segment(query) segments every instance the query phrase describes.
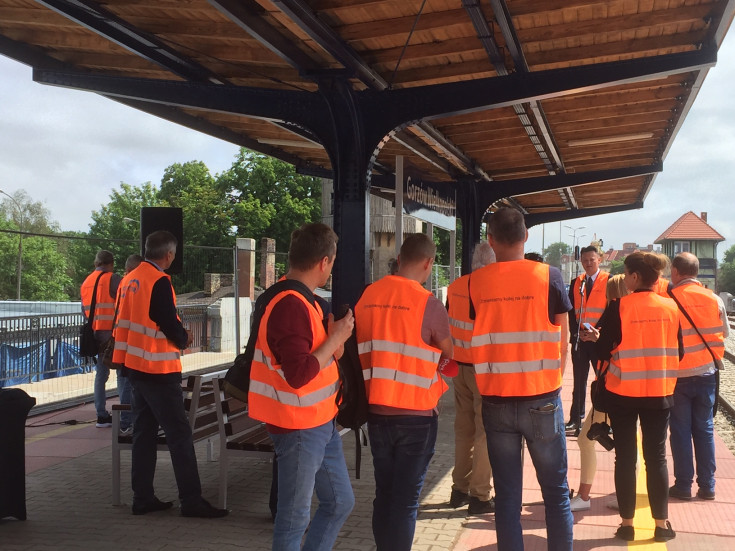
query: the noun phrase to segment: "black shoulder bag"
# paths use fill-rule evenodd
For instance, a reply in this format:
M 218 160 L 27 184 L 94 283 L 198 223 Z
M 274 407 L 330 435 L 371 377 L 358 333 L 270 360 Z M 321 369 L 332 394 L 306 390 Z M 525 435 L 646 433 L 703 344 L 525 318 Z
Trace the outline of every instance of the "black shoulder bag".
M 718 409 L 719 401 L 720 371 L 723 367 L 722 361 L 715 356 L 708 343 L 694 323 L 691 317 L 677 298 L 673 293 L 671 288 L 667 290 L 668 294 L 676 303 L 681 312 L 696 332 L 712 357 L 716 369 L 715 374 L 716 380 L 715 399 L 713 407 L 713 418 L 716 414 Z
M 92 301 L 90 307 L 90 316 L 82 326 L 80 331 L 79 350 L 79 356 L 87 358 L 93 358 L 97 356 L 99 352 L 99 344 L 96 339 L 94 334 L 93 325 L 95 313 L 97 292 L 99 282 L 102 276 L 106 272 L 101 272 L 94 284 Z

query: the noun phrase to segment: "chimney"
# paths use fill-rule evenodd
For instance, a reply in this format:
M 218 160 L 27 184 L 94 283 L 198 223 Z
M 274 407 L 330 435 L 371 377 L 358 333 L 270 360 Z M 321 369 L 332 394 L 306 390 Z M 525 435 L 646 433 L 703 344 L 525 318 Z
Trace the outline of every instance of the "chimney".
M 700 218 L 706 223 L 707 223 L 707 212 L 701 212 L 701 214 Z

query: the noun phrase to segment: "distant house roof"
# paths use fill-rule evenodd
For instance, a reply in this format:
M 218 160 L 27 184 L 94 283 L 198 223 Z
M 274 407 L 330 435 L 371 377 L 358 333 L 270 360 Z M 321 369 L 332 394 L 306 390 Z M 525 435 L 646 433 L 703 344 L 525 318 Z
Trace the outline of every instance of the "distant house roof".
M 655 244 L 659 244 L 666 240 L 678 239 L 689 240 L 725 241 L 725 238 L 715 230 L 706 222 L 691 211 L 683 215 L 675 222 L 655 240 Z
M 618 261 L 622 259 L 624 255 L 622 250 L 610 249 L 605 254 L 605 259 L 610 262 L 614 261 Z

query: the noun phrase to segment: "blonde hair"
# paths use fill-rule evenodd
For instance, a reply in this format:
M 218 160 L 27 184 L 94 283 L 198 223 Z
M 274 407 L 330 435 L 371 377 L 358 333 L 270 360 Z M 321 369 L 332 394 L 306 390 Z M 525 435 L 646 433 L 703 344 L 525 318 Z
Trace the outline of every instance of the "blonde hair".
M 608 278 L 606 290 L 606 297 L 608 302 L 621 298 L 629 293 L 624 283 L 625 274 L 616 274 Z

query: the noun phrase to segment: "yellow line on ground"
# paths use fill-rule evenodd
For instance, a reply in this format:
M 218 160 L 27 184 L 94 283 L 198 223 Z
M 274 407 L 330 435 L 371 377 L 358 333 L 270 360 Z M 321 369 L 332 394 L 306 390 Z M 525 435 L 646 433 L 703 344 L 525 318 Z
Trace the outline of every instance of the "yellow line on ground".
M 634 523 L 636 536 L 635 541 L 628 544 L 628 548 L 635 547 L 637 551 L 652 550 L 657 550 L 662 551 L 667 549 L 666 543 L 653 541 L 655 526 L 655 522 L 652 516 L 647 491 L 647 482 L 645 466 L 642 454 L 642 444 L 640 431 L 639 429 L 637 446 L 638 452 L 638 471 L 636 489 L 636 510 Z M 648 543 L 642 543 L 647 540 Z
M 52 437 L 67 434 L 74 431 L 79 429 L 87 425 L 89 423 L 79 423 L 75 425 L 63 425 L 58 428 L 43 433 L 35 436 L 30 437 L 26 437 L 25 442 L 28 443 L 43 440 Z

